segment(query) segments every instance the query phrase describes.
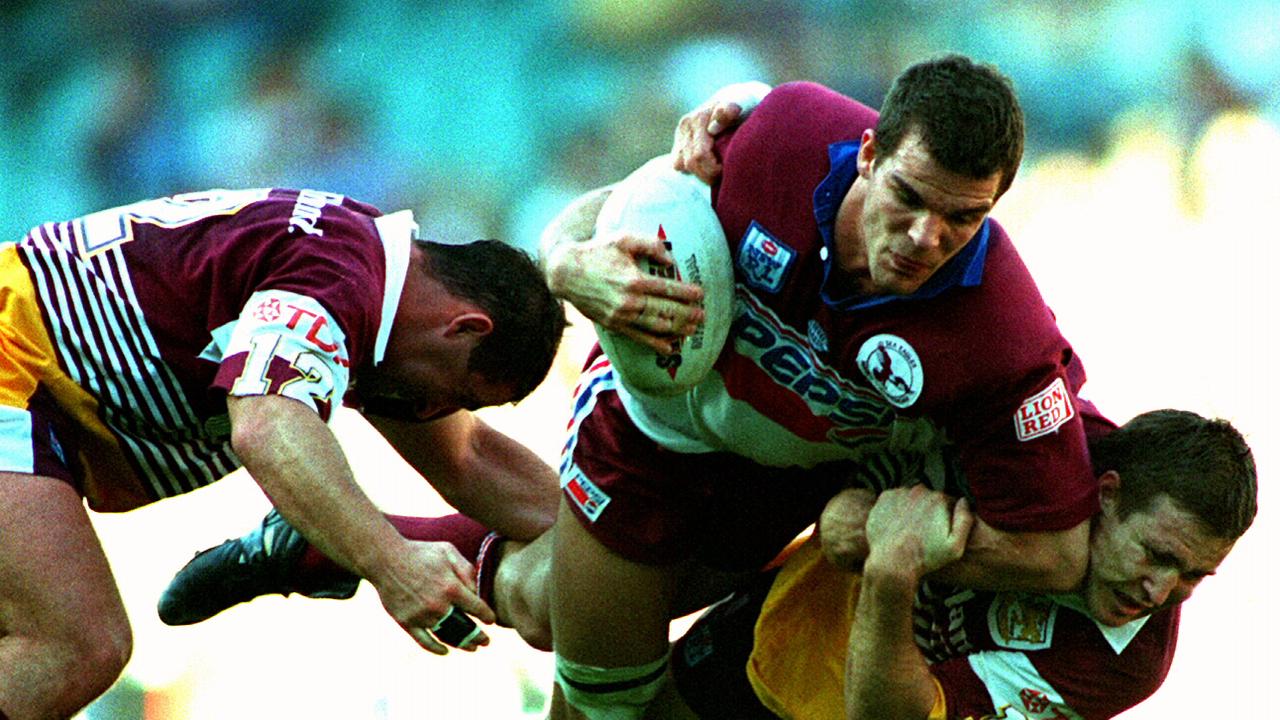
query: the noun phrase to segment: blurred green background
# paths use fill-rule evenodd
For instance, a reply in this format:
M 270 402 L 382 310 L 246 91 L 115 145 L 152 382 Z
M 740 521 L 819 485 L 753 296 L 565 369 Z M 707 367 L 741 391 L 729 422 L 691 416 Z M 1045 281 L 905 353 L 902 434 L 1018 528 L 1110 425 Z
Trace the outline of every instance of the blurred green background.
M 877 106 L 891 78 L 909 63 L 944 50 L 957 50 L 996 64 L 1012 76 L 1027 108 L 1030 162 L 1057 149 L 1101 153 L 1118 117 L 1139 110 L 1188 143 L 1217 111 L 1241 106 L 1280 116 L 1280 6 L 1273 0 L 1131 0 L 1066 2 L 949 0 L 800 1 L 608 0 L 413 2 L 392 0 L 276 2 L 245 0 L 5 0 L 0 5 L 0 237 L 11 237 L 36 224 L 149 197 L 216 187 L 298 186 L 341 191 L 389 210 L 412 206 L 430 233 L 494 236 L 528 244 L 553 208 L 575 191 L 610 181 L 667 147 L 675 118 L 729 81 L 811 79 Z

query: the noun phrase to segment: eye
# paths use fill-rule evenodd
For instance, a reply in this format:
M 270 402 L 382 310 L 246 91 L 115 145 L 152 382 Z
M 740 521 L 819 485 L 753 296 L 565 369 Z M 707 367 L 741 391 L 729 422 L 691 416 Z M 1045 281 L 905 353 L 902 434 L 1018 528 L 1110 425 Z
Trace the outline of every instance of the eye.
M 1169 567 L 1180 567 L 1181 565 L 1177 558 L 1169 552 L 1155 549 L 1149 546 L 1144 545 L 1143 548 L 1147 559 L 1154 564 Z
M 974 211 L 959 213 L 949 216 L 949 220 L 955 225 L 966 226 L 980 222 L 986 214 L 984 212 Z
M 911 209 L 917 209 L 924 206 L 922 197 L 908 186 L 901 184 L 896 184 L 894 188 L 896 197 L 901 204 Z

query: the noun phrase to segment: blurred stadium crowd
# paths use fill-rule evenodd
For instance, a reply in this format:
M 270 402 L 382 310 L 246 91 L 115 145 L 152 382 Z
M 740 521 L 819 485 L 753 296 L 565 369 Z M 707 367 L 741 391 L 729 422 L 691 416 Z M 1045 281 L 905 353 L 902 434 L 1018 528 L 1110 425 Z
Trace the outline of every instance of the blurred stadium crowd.
M 1261 467 L 1275 454 L 1274 291 L 1275 225 L 1265 220 L 1280 201 L 1280 0 L 842 0 L 298 0 L 0 0 L 0 240 L 17 239 L 34 224 L 155 196 L 220 187 L 294 186 L 343 192 L 388 210 L 413 208 L 426 238 L 500 237 L 532 250 L 545 221 L 578 192 L 615 180 L 669 146 L 676 119 L 725 83 L 813 79 L 877 106 L 891 78 L 916 59 L 957 50 L 997 65 L 1013 79 L 1028 115 L 1028 145 L 1022 173 L 995 215 L 1011 230 L 1065 331 L 1089 363 L 1092 394 L 1117 421 L 1153 407 L 1178 406 L 1232 418 L 1250 437 Z M 126 516 L 97 519 L 138 636 L 134 661 L 116 690 L 86 714 L 93 720 L 250 717 L 509 717 L 540 716 L 550 666 L 511 635 L 482 653 L 440 661 L 416 650 L 386 619 L 371 592 L 356 596 L 357 609 L 299 601 L 264 601 L 188 632 L 159 626 L 152 609 L 162 586 L 195 549 L 242 531 L 260 518 L 266 503 L 251 480 L 240 478 Z M 1264 496 L 1261 521 L 1186 611 L 1179 655 L 1165 689 L 1125 717 L 1242 716 L 1256 712 L 1250 691 L 1274 677 L 1274 661 L 1243 662 L 1235 642 L 1262 637 L 1259 654 L 1280 640 L 1270 575 L 1250 570 L 1274 564 L 1275 537 Z M 578 356 L 535 396 L 489 421 L 553 458 Z M 374 501 L 422 513 L 424 497 L 401 497 L 391 481 Z M 347 427 L 339 435 L 354 446 L 370 443 Z M 389 475 L 379 458 L 368 475 Z
M 345 192 L 387 209 L 415 208 L 429 236 L 495 236 L 528 245 L 554 208 L 573 192 L 612 180 L 667 146 L 675 118 L 727 81 L 815 79 L 875 106 L 891 78 L 910 62 L 944 50 L 961 51 L 995 63 L 1013 77 L 1027 107 L 1029 159 L 1059 149 L 1099 152 L 1115 119 L 1137 109 L 1186 140 L 1223 107 L 1246 106 L 1280 118 L 1280 4 L 1272 0 L 1089 0 L 1069 3 L 1032 0 L 822 0 L 734 2 L 723 0 L 360 0 L 264 3 L 251 0 L 5 0 L 0 3 L 0 237 L 14 237 L 35 223 L 154 196 L 213 187 L 300 186 Z

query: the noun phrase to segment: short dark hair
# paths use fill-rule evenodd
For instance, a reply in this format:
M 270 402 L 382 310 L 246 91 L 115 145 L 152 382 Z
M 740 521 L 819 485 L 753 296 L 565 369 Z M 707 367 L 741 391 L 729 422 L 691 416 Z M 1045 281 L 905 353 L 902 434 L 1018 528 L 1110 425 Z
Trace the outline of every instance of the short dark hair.
M 998 196 L 1003 194 L 1012 184 L 1022 157 L 1025 131 L 1023 113 L 1010 80 L 993 66 L 977 63 L 962 55 L 951 54 L 912 65 L 895 79 L 882 105 L 876 129 L 877 154 L 888 156 L 896 151 L 904 137 L 913 130 L 918 130 L 932 157 L 945 169 L 972 178 L 986 178 L 999 171 L 1001 175 Z
M 490 380 L 513 383 L 517 391 L 516 400 L 523 399 L 544 380 L 556 355 L 566 324 L 563 303 L 553 296 L 540 269 L 529 255 L 512 245 L 496 240 L 482 240 L 461 244 L 419 241 L 428 261 L 428 271 L 453 295 L 475 303 L 493 320 L 493 329 L 470 354 L 468 368 Z
M 1222 419 L 1208 419 L 1189 411 L 1162 409 L 1138 415 L 1121 427 L 1089 443 L 1092 462 L 1096 475 L 1112 470 L 1120 475 L 1119 513 L 1122 520 L 1134 512 L 1148 509 L 1159 496 L 1166 495 L 1180 508 L 1198 518 L 1213 536 L 1234 541 L 1249 528 L 1257 512 L 1256 465 L 1247 442 L 1231 423 Z

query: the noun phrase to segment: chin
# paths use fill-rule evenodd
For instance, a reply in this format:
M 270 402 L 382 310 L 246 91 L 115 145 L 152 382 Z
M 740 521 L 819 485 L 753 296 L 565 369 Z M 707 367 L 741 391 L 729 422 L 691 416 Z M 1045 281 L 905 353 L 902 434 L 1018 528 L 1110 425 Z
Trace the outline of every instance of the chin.
M 1120 616 L 1112 614 L 1095 612 L 1093 615 L 1094 619 L 1103 625 L 1111 627 L 1119 627 L 1139 618 L 1141 616 Z
M 1147 608 L 1132 614 L 1109 603 L 1104 611 L 1098 611 L 1096 602 L 1090 602 L 1090 612 L 1097 621 L 1104 625 L 1115 627 L 1121 626 L 1150 615 L 1152 611 Z
M 1101 624 L 1114 627 L 1125 624 L 1129 619 L 1121 616 L 1113 603 L 1104 601 L 1103 595 L 1096 588 L 1086 593 L 1084 598 L 1087 609 L 1091 617 Z
M 885 295 L 902 296 L 910 295 L 917 291 L 924 283 L 904 279 L 899 276 L 892 275 L 885 278 L 879 278 L 875 284 L 878 292 Z

